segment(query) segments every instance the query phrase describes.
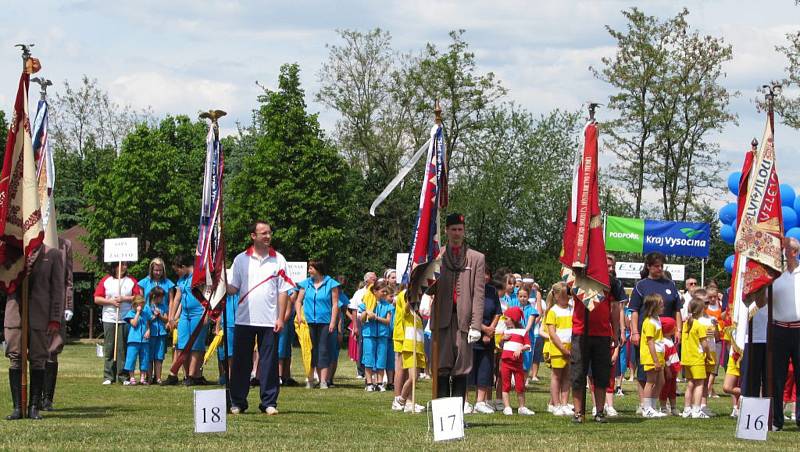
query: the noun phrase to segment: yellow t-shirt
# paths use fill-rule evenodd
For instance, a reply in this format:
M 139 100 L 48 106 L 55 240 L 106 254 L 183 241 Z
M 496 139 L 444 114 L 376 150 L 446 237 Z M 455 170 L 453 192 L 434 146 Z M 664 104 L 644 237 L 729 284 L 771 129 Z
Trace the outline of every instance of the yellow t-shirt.
M 690 329 L 688 325 L 688 321 L 684 322 L 682 334 L 681 357 L 681 366 L 697 366 L 706 364 L 705 360 L 706 356 L 701 344 L 701 340 L 707 337 L 708 330 L 707 326 L 696 320 L 694 320 Z
M 699 319 L 699 323 L 701 323 L 706 329 L 706 335 L 710 348 L 711 354 L 709 361 L 704 364 L 710 365 L 714 365 L 717 360 L 714 335 L 718 332 L 718 327 L 713 324 L 712 318 L 707 315 Z
M 402 351 L 404 336 L 405 338 L 404 321 L 405 323 L 404 315 L 407 315 L 409 319 L 407 324 L 411 325 L 411 314 L 406 312 L 405 308 L 406 304 L 405 297 L 406 291 L 402 289 L 395 297 L 395 314 L 393 317 L 393 339 L 395 352 L 399 352 Z
M 658 362 L 663 365 L 665 362 L 664 352 L 665 348 L 661 322 L 658 318 L 649 317 L 644 320 L 642 326 L 640 348 L 640 363 L 643 365 L 654 365 L 656 364 L 653 358 L 647 341 L 652 338 L 655 346 Z
M 564 346 L 569 349 L 571 347 L 572 333 L 572 326 L 573 308 L 570 306 L 563 308 L 555 304 L 547 313 L 545 320 L 545 328 L 549 330 L 549 325 L 553 325 L 556 330 L 556 334 L 559 338 Z M 549 340 L 545 345 L 548 349 L 544 352 L 549 352 L 550 356 L 562 356 L 562 352 Z

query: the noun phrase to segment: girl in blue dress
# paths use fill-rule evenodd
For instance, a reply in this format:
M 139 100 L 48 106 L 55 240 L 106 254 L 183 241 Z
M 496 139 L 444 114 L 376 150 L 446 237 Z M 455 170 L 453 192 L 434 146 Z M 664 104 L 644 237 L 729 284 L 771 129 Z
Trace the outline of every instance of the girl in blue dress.
M 180 256 L 174 268 L 178 278 L 175 297 L 177 308 L 180 312 L 170 316 L 172 318 L 178 317 L 178 339 L 176 351 L 181 352 L 187 347 L 190 336 L 204 318 L 205 309 L 198 299 L 192 294 L 191 285 L 193 270 L 193 259 L 189 256 Z M 202 375 L 202 364 L 206 347 L 206 341 L 208 329 L 203 327 L 192 345 L 190 358 L 183 364 L 187 376 L 183 383 L 188 386 L 195 385 L 204 385 L 208 383 Z M 185 366 L 188 361 L 188 370 Z

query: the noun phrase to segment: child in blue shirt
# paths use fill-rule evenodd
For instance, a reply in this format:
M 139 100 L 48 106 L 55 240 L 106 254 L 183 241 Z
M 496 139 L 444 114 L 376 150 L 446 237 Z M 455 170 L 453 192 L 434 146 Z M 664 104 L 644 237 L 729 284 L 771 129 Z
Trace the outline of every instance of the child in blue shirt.
M 386 387 L 381 384 L 389 357 L 388 348 L 392 333 L 392 316 L 395 308 L 387 301 L 390 289 L 385 281 L 378 281 L 372 285 L 359 306 L 359 316 L 363 324 L 362 332 L 363 338 L 363 345 L 362 362 L 365 367 L 366 378 L 365 383 L 365 391 L 386 391 Z
M 218 318 L 216 326 L 216 334 L 223 328 L 223 315 L 226 315 L 226 328 L 223 334 L 223 340 L 227 342 L 228 358 L 228 364 L 232 369 L 232 364 L 236 310 L 239 300 L 239 293 L 227 295 L 225 303 L 225 313 Z M 224 385 L 226 381 L 225 362 L 225 344 L 222 344 L 217 347 L 217 353 L 219 368 L 219 381 L 220 385 Z
M 519 287 L 517 294 L 517 298 L 519 302 L 520 308 L 523 312 L 522 323 L 521 325 L 532 344 L 535 342 L 534 327 L 539 314 L 534 305 L 530 304 L 529 291 L 524 287 Z M 530 370 L 533 359 L 533 352 L 531 348 L 522 353 L 523 357 L 523 368 L 526 374 Z M 526 385 L 530 382 L 526 381 Z
M 154 286 L 148 292 L 147 298 L 148 302 L 144 307 L 143 312 L 149 320 L 148 363 L 152 360 L 152 376 L 156 383 L 160 384 L 161 380 L 162 364 L 165 357 L 166 345 L 168 333 L 166 327 L 168 320 L 168 305 L 166 293 L 160 286 Z
M 127 345 L 126 360 L 124 370 L 131 378 L 123 383 L 125 385 L 137 385 L 134 375 L 137 357 L 139 361 L 140 379 L 141 384 L 147 384 L 147 373 L 149 370 L 149 336 L 148 325 L 149 319 L 148 315 L 144 310 L 144 298 L 140 295 L 136 295 L 132 302 L 132 309 L 125 315 L 123 319 L 130 324 Z

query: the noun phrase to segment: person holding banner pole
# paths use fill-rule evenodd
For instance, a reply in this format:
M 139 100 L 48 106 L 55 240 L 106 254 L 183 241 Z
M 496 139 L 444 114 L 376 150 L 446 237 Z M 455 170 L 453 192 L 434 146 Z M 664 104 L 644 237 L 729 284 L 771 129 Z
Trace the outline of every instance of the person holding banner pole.
M 129 326 L 123 319 L 130 309 L 134 295 L 142 294 L 137 282 L 134 278 L 127 275 L 127 262 L 109 263 L 109 273 L 101 279 L 94 291 L 94 301 L 96 305 L 102 306 L 102 318 L 104 333 L 104 378 L 103 385 L 110 385 L 117 381 L 121 383 L 128 379 L 128 376 L 117 362 L 125 362 Z M 111 272 L 117 272 L 117 277 L 112 276 Z

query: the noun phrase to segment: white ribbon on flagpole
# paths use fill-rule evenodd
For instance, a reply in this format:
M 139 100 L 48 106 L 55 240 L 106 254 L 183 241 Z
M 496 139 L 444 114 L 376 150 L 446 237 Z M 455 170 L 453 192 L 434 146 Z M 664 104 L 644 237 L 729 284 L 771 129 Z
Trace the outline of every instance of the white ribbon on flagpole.
M 371 216 L 375 216 L 375 212 L 377 208 L 399 184 L 428 149 L 431 142 L 430 138 L 429 140 L 425 142 L 405 165 L 401 168 L 399 172 L 387 186 L 378 196 L 372 204 L 369 212 Z

